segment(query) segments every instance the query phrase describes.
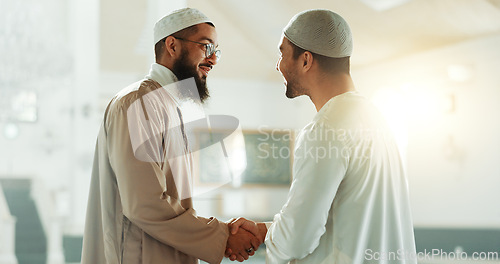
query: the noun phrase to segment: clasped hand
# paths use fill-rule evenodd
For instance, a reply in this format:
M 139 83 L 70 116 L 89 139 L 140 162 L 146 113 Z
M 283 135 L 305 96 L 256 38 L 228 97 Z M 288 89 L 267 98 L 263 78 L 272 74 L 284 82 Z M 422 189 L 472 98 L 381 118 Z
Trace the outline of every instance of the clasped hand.
M 264 241 L 265 233 L 265 229 L 264 231 L 258 226 L 256 222 L 251 221 L 244 218 L 239 218 L 235 219 L 233 218 L 227 222 L 230 234 L 227 242 L 225 256 L 232 261 L 236 260 L 242 262 L 255 254 L 259 247 Z

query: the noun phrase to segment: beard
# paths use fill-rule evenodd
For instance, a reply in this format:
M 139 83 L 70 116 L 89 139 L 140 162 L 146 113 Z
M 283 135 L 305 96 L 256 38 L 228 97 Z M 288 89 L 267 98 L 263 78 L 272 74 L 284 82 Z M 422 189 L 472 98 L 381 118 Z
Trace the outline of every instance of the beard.
M 193 92 L 192 89 L 180 89 L 180 91 L 183 95 L 195 100 L 199 98 L 202 103 L 210 96 L 206 83 L 206 76 L 200 77 L 198 72 L 197 65 L 190 64 L 188 57 L 188 53 L 185 49 L 180 56 L 180 58 L 175 62 L 174 62 L 172 71 L 176 76 L 180 80 L 182 80 L 190 78 L 194 78 L 197 89 L 198 94 L 194 94 L 194 90 Z
M 297 93 L 297 89 L 295 84 L 288 82 L 287 81 L 286 88 L 286 92 L 285 94 L 287 98 L 291 99 L 301 95 Z
M 295 75 L 289 72 L 288 71 L 286 82 L 286 92 L 285 94 L 287 98 L 291 99 L 302 95 L 306 95 L 306 90 L 301 86 L 300 85 Z

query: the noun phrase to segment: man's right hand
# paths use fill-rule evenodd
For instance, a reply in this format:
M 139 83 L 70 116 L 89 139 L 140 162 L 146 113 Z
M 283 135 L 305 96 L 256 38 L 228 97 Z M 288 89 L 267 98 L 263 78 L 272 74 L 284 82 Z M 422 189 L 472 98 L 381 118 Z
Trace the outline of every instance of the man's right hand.
M 263 243 L 266 235 L 267 233 L 267 229 L 264 223 L 258 223 L 251 220 L 246 219 L 242 217 L 237 218 L 229 220 L 228 223 L 230 233 L 235 234 L 237 233 L 240 228 L 242 228 L 249 232 L 253 234 L 259 239 L 260 243 Z
M 226 250 L 226 257 L 230 258 L 232 261 L 236 260 L 240 262 L 247 260 L 249 256 L 253 256 L 261 243 L 259 239 L 258 239 L 251 233 L 242 228 L 234 233 L 230 233 L 227 241 Z
M 253 221 L 241 217 L 236 219 L 231 219 L 228 223 L 230 234 L 234 235 L 238 233 L 242 230 L 252 233 L 258 241 L 258 245 L 253 244 L 254 251 L 256 251 L 261 243 L 263 243 L 267 232 L 267 229 L 264 223 L 257 223 Z M 228 247 L 226 250 L 225 256 L 232 260 L 244 261 L 235 253 L 232 248 Z M 252 254 L 253 256 L 253 251 Z

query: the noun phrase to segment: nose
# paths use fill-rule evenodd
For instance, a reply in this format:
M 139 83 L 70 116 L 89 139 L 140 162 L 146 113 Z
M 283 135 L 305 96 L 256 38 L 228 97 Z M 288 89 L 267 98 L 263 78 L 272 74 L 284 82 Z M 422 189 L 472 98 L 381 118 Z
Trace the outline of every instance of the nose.
M 217 63 L 217 58 L 215 54 L 215 51 L 210 57 L 206 58 L 209 64 L 214 65 L 218 64 Z
M 281 60 L 281 59 L 280 57 L 277 61 L 276 68 L 277 71 L 280 71 L 279 67 Z

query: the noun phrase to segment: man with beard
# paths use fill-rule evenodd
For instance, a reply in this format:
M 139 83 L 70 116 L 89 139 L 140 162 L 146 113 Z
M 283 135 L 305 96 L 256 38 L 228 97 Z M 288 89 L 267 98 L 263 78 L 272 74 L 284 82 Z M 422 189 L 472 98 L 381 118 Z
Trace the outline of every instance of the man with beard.
M 191 195 L 192 160 L 182 116 L 181 103 L 187 99 L 202 102 L 208 97 L 206 79 L 209 72 L 219 59 L 220 53 L 217 49 L 217 35 L 213 23 L 203 14 L 195 9 L 187 8 L 175 11 L 159 20 L 154 26 L 154 35 L 156 60 L 145 79 L 131 85 L 119 92 L 111 101 L 107 107 L 97 141 L 84 234 L 82 264 L 127 263 L 180 263 L 184 264 L 195 263 L 200 259 L 210 263 L 220 263 L 227 247 L 238 253 L 238 260 L 242 261 L 252 255 L 263 239 L 243 230 L 235 235 L 228 234 L 228 225 L 215 219 L 197 216 L 192 204 Z
M 416 263 L 415 243 L 409 203 L 408 186 L 397 145 L 384 119 L 376 108 L 364 97 L 356 91 L 350 73 L 349 61 L 352 51 L 352 36 L 347 22 L 339 15 L 329 10 L 318 9 L 305 11 L 294 16 L 284 30 L 279 49 L 281 54 L 277 66 L 285 81 L 287 98 L 293 98 L 304 95 L 308 96 L 318 111 L 315 117 L 297 136 L 293 168 L 293 178 L 287 201 L 272 223 L 258 223 L 262 235 L 266 235 L 267 263 L 304 263 L 311 264 L 356 263 Z M 231 232 L 254 226 L 254 222 L 241 218 L 232 222 Z M 226 254 L 232 254 L 229 249 Z

